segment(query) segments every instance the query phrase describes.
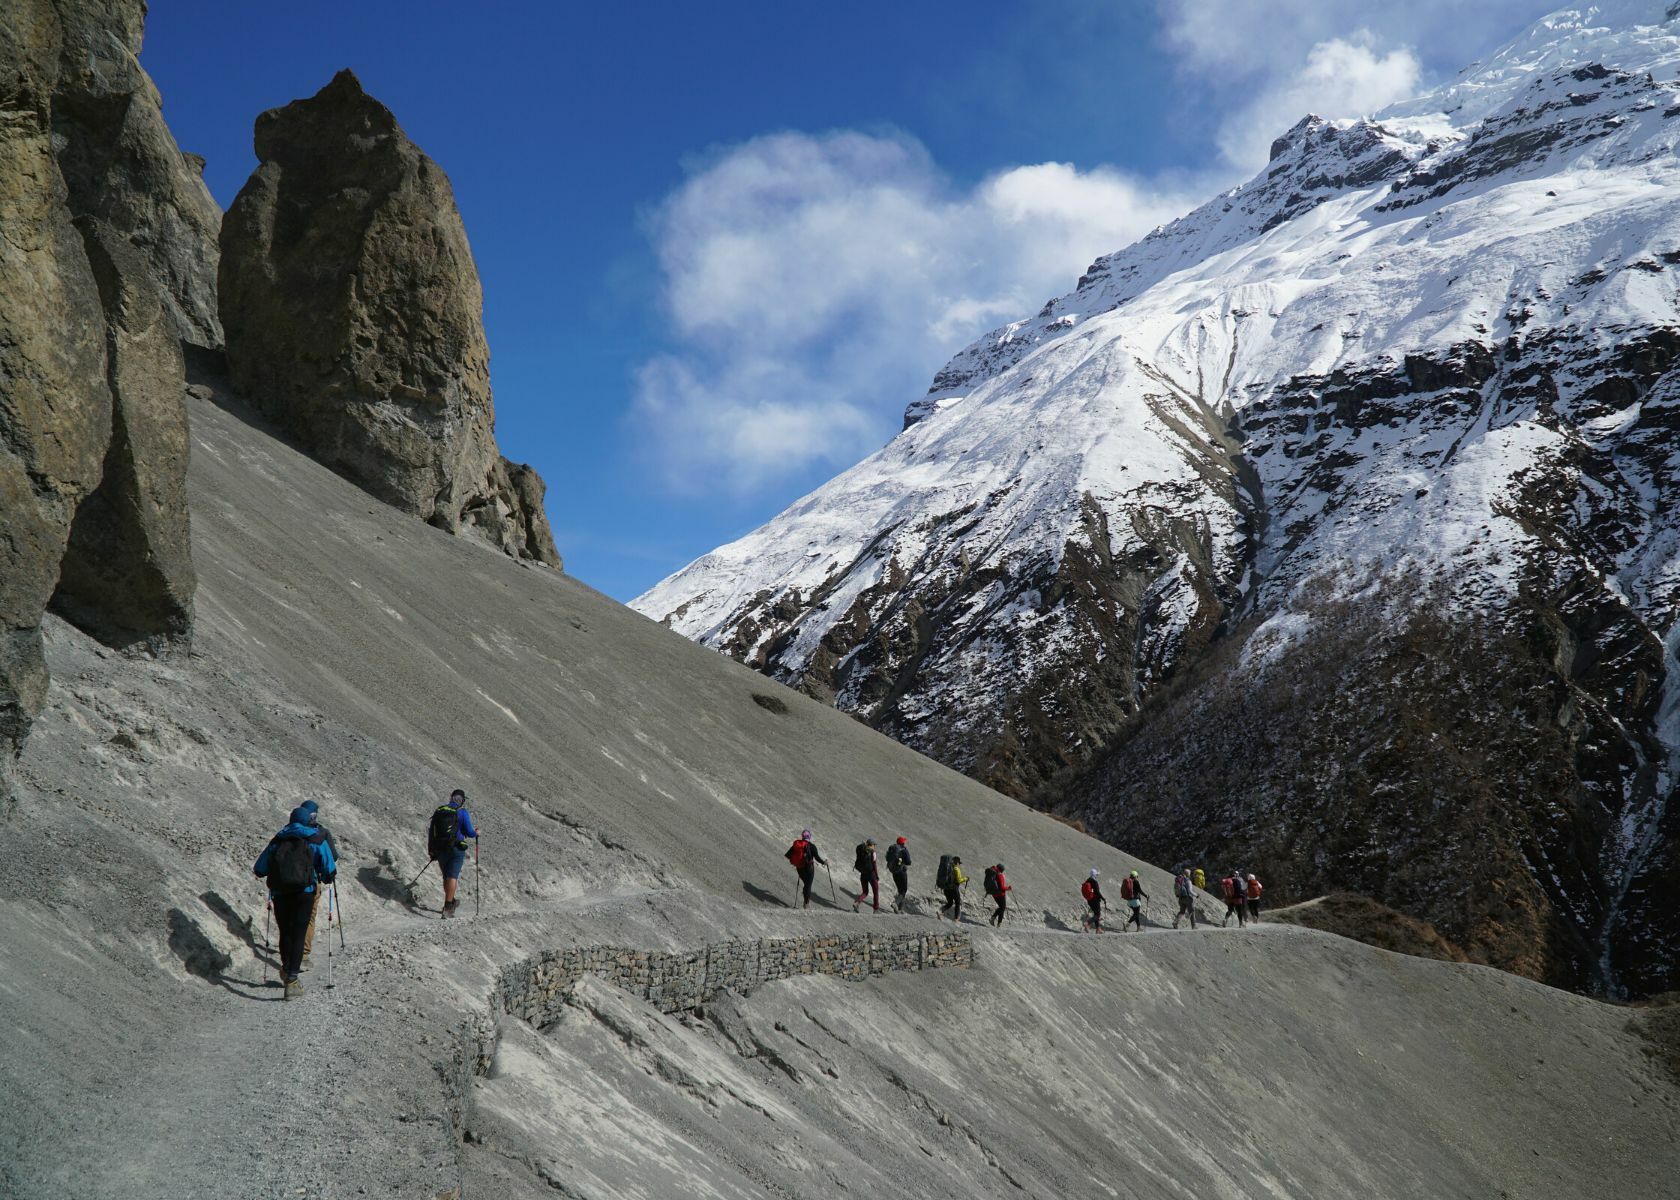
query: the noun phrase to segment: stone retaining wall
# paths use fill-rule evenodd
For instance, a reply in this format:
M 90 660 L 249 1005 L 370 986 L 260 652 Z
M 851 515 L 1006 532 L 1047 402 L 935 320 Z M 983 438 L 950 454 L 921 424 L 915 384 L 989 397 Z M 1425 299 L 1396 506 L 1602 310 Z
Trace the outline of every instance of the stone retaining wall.
M 572 947 L 544 952 L 503 969 L 491 998 L 492 1011 L 512 1015 L 540 1028 L 556 1019 L 571 988 L 585 975 L 597 976 L 644 999 L 666 1012 L 697 1009 L 725 988 L 744 993 L 763 984 L 802 975 L 821 974 L 856 980 L 893 971 L 970 966 L 974 950 L 967 932 L 900 935 L 839 934 L 716 943 L 694 951 L 674 953 L 605 946 Z

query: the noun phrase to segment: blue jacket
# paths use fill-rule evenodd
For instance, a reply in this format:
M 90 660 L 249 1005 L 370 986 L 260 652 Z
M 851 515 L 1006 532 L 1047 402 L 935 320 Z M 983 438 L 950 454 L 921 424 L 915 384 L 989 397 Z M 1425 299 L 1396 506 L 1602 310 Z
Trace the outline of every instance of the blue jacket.
M 463 838 L 476 839 L 478 834 L 474 826 L 469 812 L 464 804 L 459 810 L 459 835 Z
M 253 873 L 259 877 L 266 877 L 276 843 L 282 839 L 294 837 L 301 838 L 311 843 L 313 851 L 315 870 L 318 878 L 330 883 L 336 875 L 337 863 L 330 845 L 323 839 L 319 839 L 319 831 L 313 825 L 302 819 L 302 810 L 294 810 L 291 821 L 275 835 L 254 864 Z M 311 885 L 304 890 L 310 894 L 316 889 Z

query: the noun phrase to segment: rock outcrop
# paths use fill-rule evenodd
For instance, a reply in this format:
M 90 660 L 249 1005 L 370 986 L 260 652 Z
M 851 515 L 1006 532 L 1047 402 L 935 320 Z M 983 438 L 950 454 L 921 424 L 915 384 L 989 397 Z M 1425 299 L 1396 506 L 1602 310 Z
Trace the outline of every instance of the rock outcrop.
M 496 445 L 480 283 L 448 179 L 440 168 L 407 138 L 388 109 L 365 93 L 353 73 L 342 71 L 315 96 L 260 115 L 254 131 L 258 166 L 228 212 L 221 234 L 220 305 L 234 384 L 311 453 L 383 501 L 449 531 L 473 533 L 515 557 L 559 566 L 535 473 L 501 458 Z
M 149 284 L 177 338 L 202 347 L 219 347 L 222 338 L 216 303 L 218 237 L 221 215 L 202 178 L 203 159 L 182 152 L 164 121 L 160 93 L 138 62 L 146 8 L 144 0 L 54 0 L 63 38 L 51 116 L 60 169 L 66 181 L 74 214 L 101 219 L 144 255 L 153 282 Z
M 39 623 L 50 602 L 90 633 L 114 646 L 184 637 L 190 633 L 193 581 L 184 490 L 187 448 L 181 357 L 171 291 L 153 270 L 151 254 L 170 240 L 141 238 L 90 213 L 101 186 L 82 170 L 108 147 L 126 147 L 124 172 L 140 159 L 127 135 L 141 97 L 155 108 L 155 93 L 127 52 L 129 93 L 60 121 L 65 95 L 87 93 L 103 55 L 138 45 L 140 5 L 82 5 L 23 0 L 0 29 L 0 257 L 0 561 L 0 798 L 5 795 L 10 765 L 45 697 L 48 679 Z M 113 211 L 113 216 L 139 219 L 143 205 Z

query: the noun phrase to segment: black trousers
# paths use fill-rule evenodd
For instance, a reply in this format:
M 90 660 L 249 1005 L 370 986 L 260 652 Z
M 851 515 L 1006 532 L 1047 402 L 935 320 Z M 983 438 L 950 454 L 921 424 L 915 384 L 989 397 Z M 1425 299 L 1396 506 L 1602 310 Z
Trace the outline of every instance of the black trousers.
M 991 924 L 1001 925 L 1005 917 L 1007 906 L 1006 894 L 998 894 L 993 897 L 996 905 L 996 910 L 989 920 Z
M 908 888 L 908 870 L 894 870 L 891 874 L 896 889 L 898 906 L 902 907 Z
M 1100 925 L 1102 914 L 1102 902 L 1099 900 L 1090 900 L 1088 904 L 1090 911 L 1088 919 L 1092 925 Z
M 282 979 L 289 980 L 296 979 L 301 968 L 306 933 L 314 907 L 315 897 L 313 892 L 290 895 L 274 894 L 272 899 L 275 922 L 278 930 Z
M 1254 922 L 1258 922 L 1259 916 L 1259 898 L 1251 898 L 1247 900 L 1247 907 L 1249 919 Z
M 947 902 L 940 912 L 951 911 L 954 919 L 960 921 L 962 900 L 960 888 L 954 887 L 949 887 L 943 890 Z
M 803 888 L 803 902 L 807 907 L 810 903 L 814 878 L 815 864 L 810 861 L 796 868 Z
M 1227 922 L 1234 911 L 1238 918 L 1239 926 L 1243 926 L 1246 920 L 1244 900 L 1240 899 L 1227 901 L 1227 912 L 1223 921 Z
M 1191 928 L 1196 928 L 1197 916 L 1193 897 L 1179 897 L 1179 909 L 1174 921 L 1174 926 L 1177 927 L 1179 920 L 1188 915 L 1190 920 Z

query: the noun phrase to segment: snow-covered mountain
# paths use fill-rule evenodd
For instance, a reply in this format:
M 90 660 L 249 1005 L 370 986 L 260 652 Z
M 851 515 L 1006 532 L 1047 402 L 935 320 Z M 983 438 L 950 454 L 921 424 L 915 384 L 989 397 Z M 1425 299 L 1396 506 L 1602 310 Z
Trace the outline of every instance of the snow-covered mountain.
M 1163 859 L 1264 847 L 1283 886 L 1302 892 L 1348 881 L 1428 915 L 1485 958 L 1561 982 L 1645 990 L 1680 984 L 1676 935 L 1660 929 L 1658 878 L 1680 866 L 1673 793 L 1680 733 L 1680 380 L 1671 369 L 1680 350 L 1680 5 L 1624 2 L 1562 9 L 1438 91 L 1361 121 L 1305 119 L 1278 139 L 1261 175 L 1091 267 L 1070 293 L 957 353 L 890 444 L 743 539 L 713 551 L 636 600 L 635 607 L 1006 791 L 1062 806 L 1104 836 L 1144 828 L 1143 850 Z M 1485 821 L 1500 847 L 1438 842 L 1440 796 L 1425 788 L 1352 837 L 1386 847 L 1363 857 L 1317 843 L 1324 807 L 1365 812 L 1365 798 L 1324 784 L 1388 743 L 1353 710 L 1320 714 L 1354 732 L 1339 742 L 1305 735 L 1301 708 L 1222 746 L 1225 757 L 1267 759 L 1267 819 L 1299 836 L 1295 850 L 1259 839 L 1215 803 L 1186 804 L 1199 719 L 1224 711 L 1213 696 L 1273 687 L 1334 641 L 1343 668 L 1402 671 L 1379 637 L 1343 646 L 1349 622 L 1325 615 L 1353 602 L 1384 604 L 1384 629 L 1405 630 L 1426 614 L 1436 635 L 1464 648 L 1460 669 L 1490 683 L 1462 703 L 1495 703 L 1494 675 L 1538 669 L 1548 701 L 1493 725 L 1443 716 L 1441 736 L 1483 739 L 1460 752 L 1512 745 L 1518 731 L 1562 730 L 1561 767 L 1545 780 L 1490 776 Z M 1152 731 L 1152 775 L 1128 752 L 1177 690 L 1184 727 Z M 1509 863 L 1509 889 L 1478 872 L 1472 854 Z M 1411 707 L 1448 706 L 1446 686 Z M 1462 887 L 1418 877 L 1464 871 Z M 1290 779 L 1273 750 L 1294 746 Z

